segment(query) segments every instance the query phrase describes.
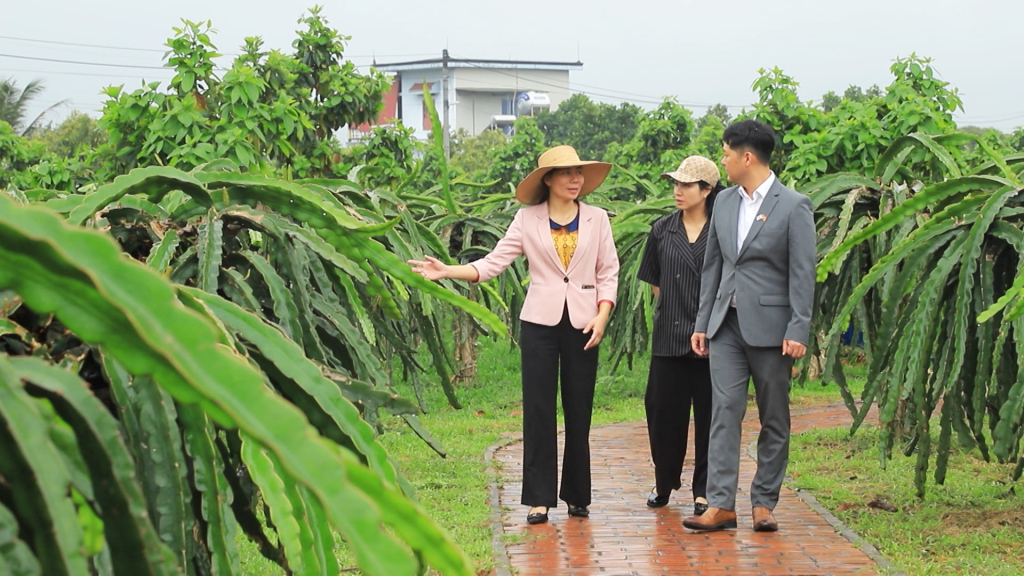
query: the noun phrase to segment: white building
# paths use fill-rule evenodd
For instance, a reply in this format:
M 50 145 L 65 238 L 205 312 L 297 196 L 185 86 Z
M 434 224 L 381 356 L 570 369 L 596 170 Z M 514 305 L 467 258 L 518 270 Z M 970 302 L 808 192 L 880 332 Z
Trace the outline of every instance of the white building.
M 532 114 L 541 109 L 555 110 L 561 102 L 570 96 L 569 71 L 582 69 L 582 63 L 498 60 L 476 60 L 447 58 L 449 125 L 452 133 L 464 128 L 470 135 L 476 135 L 489 128 L 507 128 L 519 116 Z M 426 139 L 430 137 L 431 123 L 423 95 L 424 85 L 429 90 L 438 111 L 438 118 L 443 121 L 443 77 L 444 58 L 376 65 L 377 70 L 394 74 L 392 90 L 386 99 L 386 104 L 377 123 L 383 124 L 399 118 L 406 127 L 413 128 L 417 139 Z M 358 138 L 357 131 L 366 131 L 368 127 L 355 128 L 351 137 Z

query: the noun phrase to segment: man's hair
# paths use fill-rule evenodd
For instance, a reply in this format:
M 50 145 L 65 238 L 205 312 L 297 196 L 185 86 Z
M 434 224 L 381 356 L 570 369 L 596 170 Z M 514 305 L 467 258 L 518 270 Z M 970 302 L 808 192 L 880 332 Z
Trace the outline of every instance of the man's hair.
M 774 150 L 776 142 L 775 131 L 767 124 L 754 120 L 743 120 L 734 123 L 727 127 L 723 134 L 722 141 L 732 149 L 752 152 L 762 164 L 767 165 Z

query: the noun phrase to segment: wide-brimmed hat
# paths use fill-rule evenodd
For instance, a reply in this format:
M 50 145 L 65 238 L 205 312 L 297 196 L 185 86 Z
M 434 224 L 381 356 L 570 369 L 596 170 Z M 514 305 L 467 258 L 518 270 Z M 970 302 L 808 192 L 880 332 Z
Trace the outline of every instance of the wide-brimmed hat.
M 582 161 L 573 147 L 566 145 L 560 145 L 552 148 L 544 152 L 538 159 L 538 168 L 529 174 L 516 188 L 516 199 L 527 205 L 539 204 L 547 187 L 542 178 L 553 169 L 579 166 L 583 168 L 584 183 L 577 197 L 581 197 L 595 190 L 606 178 L 611 168 L 611 164 L 597 161 Z
M 665 178 L 671 178 L 677 182 L 684 183 L 704 182 L 713 186 L 720 182 L 721 176 L 718 166 L 715 162 L 705 157 L 697 155 L 693 155 L 684 159 L 679 166 L 674 172 L 666 172 L 661 175 Z

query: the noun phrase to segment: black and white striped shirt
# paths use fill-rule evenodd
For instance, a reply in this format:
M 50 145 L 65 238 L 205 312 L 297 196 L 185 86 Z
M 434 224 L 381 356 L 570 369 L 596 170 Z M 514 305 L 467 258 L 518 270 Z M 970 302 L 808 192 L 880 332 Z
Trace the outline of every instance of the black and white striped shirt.
M 681 212 L 677 211 L 656 220 L 649 235 L 637 278 L 660 288 L 660 295 L 656 307 L 652 340 L 652 356 L 681 356 L 702 358 L 692 351 L 690 343 L 699 306 L 701 275 L 707 242 L 708 226 L 706 222 L 695 243 L 690 243 L 681 219 Z

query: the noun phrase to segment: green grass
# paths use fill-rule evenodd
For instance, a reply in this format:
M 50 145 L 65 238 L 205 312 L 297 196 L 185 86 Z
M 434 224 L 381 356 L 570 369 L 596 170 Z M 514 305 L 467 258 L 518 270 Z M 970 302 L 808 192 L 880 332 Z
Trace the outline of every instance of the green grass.
M 985 463 L 976 452 L 955 451 L 950 459 L 945 486 L 935 485 L 931 472 L 926 497 L 922 500 L 917 498 L 913 480 L 916 457 L 905 457 L 897 449 L 884 470 L 880 465 L 877 446 L 878 428 L 866 425 L 851 438 L 846 429 L 818 430 L 793 436 L 789 471 L 798 487 L 809 491 L 848 526 L 872 544 L 899 569 L 914 575 L 948 574 L 969 575 L 1018 575 L 1024 573 L 1024 500 L 1008 482 L 1014 464 Z M 898 512 L 888 512 L 866 505 L 875 500 L 881 500 L 898 507 Z
M 480 340 L 477 381 L 459 386 L 458 395 L 464 407 L 460 411 L 450 407 L 438 383 L 424 384 L 423 395 L 429 411 L 420 417 L 424 425 L 446 450 L 448 456 L 441 458 L 400 419 L 384 415 L 382 421 L 384 432 L 380 439 L 398 465 L 403 476 L 414 486 L 418 500 L 435 520 L 446 529 L 480 569 L 486 572 L 494 565 L 490 519 L 489 489 L 491 480 L 484 454 L 488 447 L 509 442 L 518 437 L 521 431 L 520 355 L 518 349 L 510 349 L 508 341 Z M 602 362 L 595 395 L 593 425 L 640 421 L 645 418 L 643 399 L 646 386 L 649 358 L 639 358 L 631 368 L 623 364 L 615 374 L 609 373 L 610 362 Z M 804 387 L 794 387 L 790 396 L 794 405 L 841 401 L 837 386 L 812 383 Z M 255 576 L 275 576 L 282 573 L 278 567 L 260 557 L 257 550 L 240 535 L 243 573 Z M 416 396 L 410 385 L 399 385 L 399 393 L 411 398 Z M 352 559 L 342 553 L 342 562 L 353 565 Z M 605 345 L 602 356 L 610 352 Z M 860 392 L 855 380 L 855 394 Z

